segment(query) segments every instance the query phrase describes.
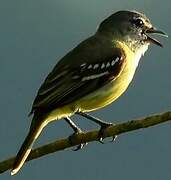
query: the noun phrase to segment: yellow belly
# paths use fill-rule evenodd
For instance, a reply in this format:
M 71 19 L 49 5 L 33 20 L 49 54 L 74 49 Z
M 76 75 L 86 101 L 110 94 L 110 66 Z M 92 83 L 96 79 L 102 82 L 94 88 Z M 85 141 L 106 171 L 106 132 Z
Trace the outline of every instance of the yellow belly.
M 119 76 L 111 82 L 107 84 L 103 87 L 88 95 L 76 101 L 65 106 L 52 111 L 47 118 L 47 122 L 55 119 L 60 119 L 67 116 L 70 116 L 79 110 L 80 111 L 86 112 L 95 110 L 103 107 L 111 103 L 117 99 L 127 88 L 132 80 L 141 55 L 139 54 L 134 54 L 126 45 L 122 44 L 122 48 L 124 45 L 124 48 L 126 56 L 126 63 L 124 68 Z
M 79 107 L 79 110 L 85 112 L 91 111 L 104 107 L 108 105 L 114 101 L 121 95 L 123 94 L 129 85 L 132 80 L 141 55 L 137 54 L 137 55 L 132 52 L 128 47 L 123 44 L 122 43 L 122 47 L 125 46 L 124 48 L 126 52 L 125 51 L 126 57 L 126 63 L 124 68 L 120 75 L 110 83 L 106 85 L 98 90 L 82 98 L 76 102 L 75 101 L 76 106 L 78 103 Z

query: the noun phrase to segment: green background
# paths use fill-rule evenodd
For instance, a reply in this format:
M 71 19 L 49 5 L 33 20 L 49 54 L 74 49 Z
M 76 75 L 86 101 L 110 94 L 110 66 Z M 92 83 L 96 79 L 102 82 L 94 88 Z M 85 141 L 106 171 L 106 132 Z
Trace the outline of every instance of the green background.
M 132 0 L 117 1 L 111 0 L 60 0 L 14 0 L 1 0 L 0 3 L 0 110 L 0 160 L 6 159 L 16 154 L 27 133 L 31 120 L 26 116 L 30 110 L 32 102 L 41 83 L 59 59 L 80 42 L 95 32 L 98 25 L 102 20 L 112 13 L 122 9 L 136 10 L 143 12 L 149 17 L 155 26 L 171 34 L 171 2 L 168 0 L 163 1 L 159 0 L 146 0 L 142 1 Z M 96 179 L 101 180 L 108 179 L 121 180 L 125 179 L 134 180 L 167 180 L 171 179 L 171 160 L 170 156 L 171 148 L 171 126 L 169 122 L 152 128 L 136 131 L 119 136 L 115 143 L 107 143 L 103 145 L 97 142 L 91 143 L 81 151 L 74 152 L 70 149 L 49 155 L 39 159 L 27 163 L 17 175 L 13 177 L 9 176 L 9 171 L 0 176 L 0 179 L 6 180 L 15 179 L 19 180 L 42 179 L 60 179 L 65 180 L 70 179 L 79 180 Z M 93 114 L 105 120 L 117 123 L 159 112 L 170 110 L 171 106 L 171 71 L 170 38 L 166 39 L 160 38 L 165 45 L 164 49 L 152 45 L 141 61 L 135 77 L 127 92 L 113 104 L 101 110 L 97 111 Z M 61 137 L 65 137 L 71 134 L 72 132 L 64 121 L 59 121 L 51 124 L 45 129 L 35 146 L 49 142 Z M 97 126 L 90 122 L 76 116 L 75 121 L 85 130 L 97 128 Z

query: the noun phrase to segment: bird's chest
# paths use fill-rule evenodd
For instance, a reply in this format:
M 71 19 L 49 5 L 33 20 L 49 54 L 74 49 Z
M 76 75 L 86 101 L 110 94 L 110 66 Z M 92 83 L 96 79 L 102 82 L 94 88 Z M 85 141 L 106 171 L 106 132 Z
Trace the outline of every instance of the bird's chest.
M 114 101 L 126 90 L 130 83 L 133 78 L 134 74 L 138 64 L 139 60 L 141 56 L 133 54 L 132 52 L 129 52 L 129 56 L 126 56 L 126 62 L 124 67 L 122 71 L 118 77 L 110 82 L 111 83 L 108 83 L 104 86 L 80 100 L 81 110 L 84 111 L 90 111 L 98 109 L 103 107 L 113 102 Z
M 133 78 L 135 72 L 139 61 L 139 59 L 135 59 L 135 57 L 129 57 L 131 58 L 127 61 L 126 62 L 125 66 L 122 71 L 120 75 L 118 77 L 102 88 L 101 94 L 104 95 L 104 103 L 106 99 L 106 103 L 110 103 L 117 99 L 119 96 L 123 94 L 128 87 Z
M 140 49 L 140 50 L 135 53 L 130 50 L 129 48 L 125 47 L 126 61 L 125 66 L 122 71 L 120 75 L 108 85 L 106 87 L 106 91 L 108 88 L 107 99 L 111 102 L 118 98 L 121 94 L 125 92 L 125 91 L 128 87 L 133 78 L 134 75 L 137 67 L 139 63 L 141 57 L 145 52 L 147 50 L 148 46 L 145 46 Z

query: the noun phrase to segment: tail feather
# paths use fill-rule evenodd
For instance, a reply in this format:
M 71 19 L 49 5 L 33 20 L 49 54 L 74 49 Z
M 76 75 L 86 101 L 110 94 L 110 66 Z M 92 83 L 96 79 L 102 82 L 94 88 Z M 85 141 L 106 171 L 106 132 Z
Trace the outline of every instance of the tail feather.
M 15 175 L 20 169 L 23 165 L 31 151 L 33 145 L 35 141 L 38 137 L 40 134 L 42 130 L 45 125 L 42 122 L 41 124 L 37 124 L 36 126 L 30 128 L 30 130 L 21 147 L 16 157 L 11 173 L 11 175 Z

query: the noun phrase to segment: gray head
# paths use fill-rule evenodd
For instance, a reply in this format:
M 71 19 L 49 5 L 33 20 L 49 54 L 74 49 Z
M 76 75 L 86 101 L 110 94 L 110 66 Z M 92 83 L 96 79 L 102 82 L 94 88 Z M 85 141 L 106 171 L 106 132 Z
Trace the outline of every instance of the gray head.
M 99 27 L 97 32 L 110 34 L 111 35 L 117 39 L 124 42 L 134 51 L 143 46 L 147 46 L 151 43 L 153 43 L 157 45 L 162 46 L 160 42 L 155 39 L 150 37 L 149 34 L 154 33 L 162 35 L 167 35 L 163 32 L 155 29 L 148 18 L 145 15 L 135 11 L 118 11 L 110 16 L 101 23 Z

